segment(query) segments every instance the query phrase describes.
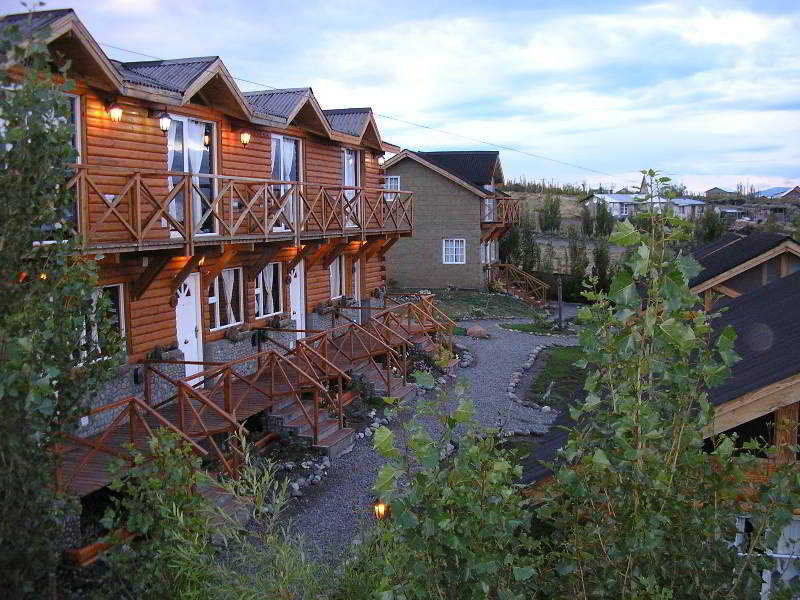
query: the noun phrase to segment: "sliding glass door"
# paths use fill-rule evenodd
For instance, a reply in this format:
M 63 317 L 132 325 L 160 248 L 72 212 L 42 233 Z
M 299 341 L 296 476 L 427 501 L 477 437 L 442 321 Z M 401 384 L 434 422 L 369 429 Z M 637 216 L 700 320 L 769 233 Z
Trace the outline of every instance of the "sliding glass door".
M 343 185 L 346 187 L 358 187 L 360 184 L 360 168 L 359 151 L 348 148 L 343 148 Z M 345 188 L 344 193 L 347 203 L 345 210 L 347 216 L 346 221 L 346 227 L 358 227 L 359 214 L 358 207 L 359 199 L 355 190 Z
M 272 167 L 271 176 L 273 180 L 284 182 L 299 182 L 301 177 L 299 166 L 300 156 L 299 140 L 281 135 L 273 135 L 271 148 L 272 154 Z M 283 214 L 289 223 L 294 223 L 295 213 L 300 214 L 299 199 L 295 189 L 290 195 Z M 290 191 L 292 186 L 287 183 L 272 185 L 272 192 L 277 200 L 281 201 L 286 193 Z M 279 220 L 273 228 L 277 231 L 288 231 L 285 221 Z

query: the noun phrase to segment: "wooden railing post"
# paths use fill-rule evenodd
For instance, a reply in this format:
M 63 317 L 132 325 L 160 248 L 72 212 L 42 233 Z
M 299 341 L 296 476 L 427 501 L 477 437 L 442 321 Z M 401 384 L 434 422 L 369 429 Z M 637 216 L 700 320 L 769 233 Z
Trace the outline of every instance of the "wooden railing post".
M 187 243 L 191 243 L 194 235 L 193 231 L 194 227 L 194 221 L 192 211 L 192 198 L 193 194 L 192 181 L 192 176 L 184 175 L 182 184 L 184 188 L 184 196 L 183 200 L 184 206 L 183 212 L 184 220 L 184 238 Z
M 152 399 L 151 397 L 152 393 L 150 379 L 151 372 L 149 363 L 144 363 L 144 398 L 146 403 L 150 406 L 152 406 Z
M 313 411 L 313 421 L 312 425 L 313 435 L 314 444 L 317 444 L 319 440 L 318 437 L 319 411 L 319 391 L 315 389 L 313 395 L 313 400 L 314 404 Z
M 224 410 L 230 414 L 234 417 L 236 416 L 232 411 L 231 407 L 232 397 L 232 384 L 231 371 L 232 367 L 230 366 L 225 369 L 224 374 Z
M 178 382 L 178 427 L 182 433 L 186 433 L 185 428 L 184 415 L 185 403 L 186 399 L 184 386 L 183 382 Z
M 135 442 L 135 422 L 134 415 L 135 403 L 132 397 L 128 405 L 129 436 L 130 443 L 132 447 Z
M 341 375 L 338 378 L 338 392 L 339 426 L 340 428 L 344 428 L 343 417 L 343 411 L 342 398 L 344 391 L 343 381 Z

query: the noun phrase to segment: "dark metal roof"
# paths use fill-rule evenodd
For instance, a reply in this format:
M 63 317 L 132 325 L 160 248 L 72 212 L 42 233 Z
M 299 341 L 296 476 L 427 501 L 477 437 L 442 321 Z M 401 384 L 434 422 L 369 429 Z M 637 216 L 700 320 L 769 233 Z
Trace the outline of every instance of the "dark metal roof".
M 786 235 L 764 232 L 758 232 L 747 236 L 739 236 L 735 234 L 727 234 L 714 243 L 698 248 L 692 254 L 704 269 L 697 276 L 690 281 L 690 286 L 696 286 L 718 275 L 766 252 L 792 237 Z
M 491 184 L 493 175 L 499 156 L 499 151 L 455 151 L 423 152 L 419 151 L 415 154 L 427 161 L 446 171 L 485 193 L 484 185 Z
M 19 28 L 20 32 L 24 34 L 42 29 L 48 26 L 57 20 L 68 14 L 74 14 L 73 9 L 60 9 L 56 10 L 50 10 L 38 11 L 31 13 L 22 13 L 5 15 L 0 20 L 0 32 L 6 28 L 15 25 Z
M 303 102 L 313 93 L 310 87 L 297 88 L 275 89 L 247 92 L 243 94 L 250 107 L 256 112 L 275 116 L 286 119 L 291 115 L 299 104 Z
M 371 112 L 371 108 L 347 108 L 343 109 L 332 109 L 323 111 L 333 130 L 353 136 L 360 136 L 368 120 Z
M 165 60 L 129 62 L 124 63 L 113 61 L 123 79 L 128 82 L 180 93 L 184 93 L 198 77 L 202 75 L 219 57 L 212 56 L 210 57 L 197 57 Z
M 731 325 L 737 333 L 735 349 L 742 359 L 732 367 L 732 376 L 724 384 L 710 391 L 711 402 L 716 405 L 731 401 L 747 393 L 787 378 L 800 372 L 800 271 L 759 288 L 730 302 L 729 309 L 713 322 L 715 331 L 720 331 L 724 326 Z

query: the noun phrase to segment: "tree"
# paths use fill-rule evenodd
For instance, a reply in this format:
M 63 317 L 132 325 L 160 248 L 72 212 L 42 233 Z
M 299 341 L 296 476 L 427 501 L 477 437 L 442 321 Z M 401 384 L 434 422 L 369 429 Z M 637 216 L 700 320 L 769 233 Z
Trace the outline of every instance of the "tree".
M 597 278 L 597 289 L 607 293 L 610 285 L 610 260 L 608 238 L 600 238 L 595 244 L 593 255 L 595 274 Z
M 60 433 L 71 428 L 77 413 L 86 405 L 87 398 L 112 372 L 119 346 L 108 315 L 109 304 L 96 295 L 97 276 L 94 261 L 80 259 L 78 241 L 71 221 L 75 197 L 65 187 L 66 164 L 74 160 L 65 92 L 70 84 L 55 84 L 46 48 L 40 37 L 23 40 L 16 29 L 10 28 L 0 42 L 3 55 L 13 63 L 27 65 L 20 79 L 12 79 L 11 71 L 3 71 L 0 95 L 0 117 L 5 125 L 0 131 L 0 189 L 4 190 L 0 210 L 0 255 L 0 443 L 0 573 L 0 591 L 14 591 L 13 597 L 39 597 L 56 560 L 58 517 L 53 487 L 55 462 L 50 449 Z
M 704 212 L 702 217 L 698 222 L 695 229 L 695 235 L 698 241 L 702 243 L 710 243 L 716 240 L 725 232 L 726 228 L 718 212 L 709 206 Z
M 537 513 L 549 535 L 550 552 L 541 571 L 554 576 L 539 578 L 539 597 L 696 599 L 758 597 L 762 571 L 770 562 L 758 549 L 774 546 L 800 497 L 797 479 L 789 466 L 779 466 L 769 482 L 746 492 L 742 483 L 759 462 L 749 452 L 761 449 L 752 441 L 737 453 L 731 436 L 717 436 L 711 455 L 703 451 L 705 433 L 715 420 L 707 389 L 722 383 L 738 358 L 734 352 L 735 333 L 730 328 L 712 333 L 712 316 L 704 313 L 687 283 L 701 268 L 692 258 L 670 251 L 671 243 L 689 236 L 685 221 L 672 216 L 648 213 L 651 223 L 646 231 L 637 231 L 631 223 L 620 223 L 610 241 L 636 250 L 615 276 L 608 293 L 586 293 L 593 304 L 580 310 L 580 341 L 585 356 L 575 367 L 587 370 L 585 401 L 570 410 L 575 423 L 562 452 L 562 461 Z M 739 498 L 747 492 L 748 512 L 753 529 L 747 542 L 734 546 L 736 518 L 743 511 Z M 666 180 L 652 171 L 647 173 L 654 188 Z
M 558 196 L 547 194 L 543 202 L 543 205 L 539 212 L 539 225 L 542 232 L 559 231 L 561 223 L 560 204 L 560 200 Z
M 766 221 L 763 226 L 763 230 L 767 232 L 776 233 L 780 231 L 781 227 L 774 213 L 770 211 L 769 215 Z
M 581 210 L 581 222 L 582 232 L 585 237 L 592 237 L 594 230 L 594 219 L 588 206 L 585 202 Z
M 585 245 L 580 239 L 577 231 L 575 227 L 569 226 L 567 230 L 568 243 L 567 252 L 567 267 L 571 276 L 581 282 L 586 275 L 586 273 L 589 263 Z
M 515 255 L 518 255 L 520 243 L 520 226 L 515 224 L 510 229 L 505 235 L 500 238 L 498 249 L 500 262 L 505 263 L 510 263 Z
M 595 231 L 598 236 L 604 237 L 608 237 L 612 232 L 615 220 L 613 216 L 610 212 L 607 205 L 604 201 L 599 201 L 596 206 L 595 227 Z

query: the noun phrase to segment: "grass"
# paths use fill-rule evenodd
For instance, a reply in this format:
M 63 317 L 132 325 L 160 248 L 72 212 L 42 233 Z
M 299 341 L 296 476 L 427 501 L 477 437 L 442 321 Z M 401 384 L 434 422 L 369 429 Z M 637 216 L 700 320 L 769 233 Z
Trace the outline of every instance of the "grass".
M 508 295 L 466 290 L 434 290 L 436 305 L 452 319 L 463 319 L 489 317 L 515 317 L 532 318 L 538 311 L 522 301 Z
M 539 402 L 552 382 L 554 382 L 551 394 L 547 403 L 554 407 L 565 408 L 577 395 L 581 394 L 587 371 L 576 368 L 573 364 L 582 358 L 583 352 L 580 347 L 554 347 L 543 352 L 545 364 L 532 383 L 530 389 L 532 400 Z
M 535 322 L 528 323 L 503 323 L 499 326 L 505 329 L 530 333 L 539 334 L 549 334 L 558 332 L 557 327 Z
M 467 334 L 467 329 L 463 327 L 459 326 L 457 326 L 453 328 L 453 335 L 462 336 L 466 336 Z

